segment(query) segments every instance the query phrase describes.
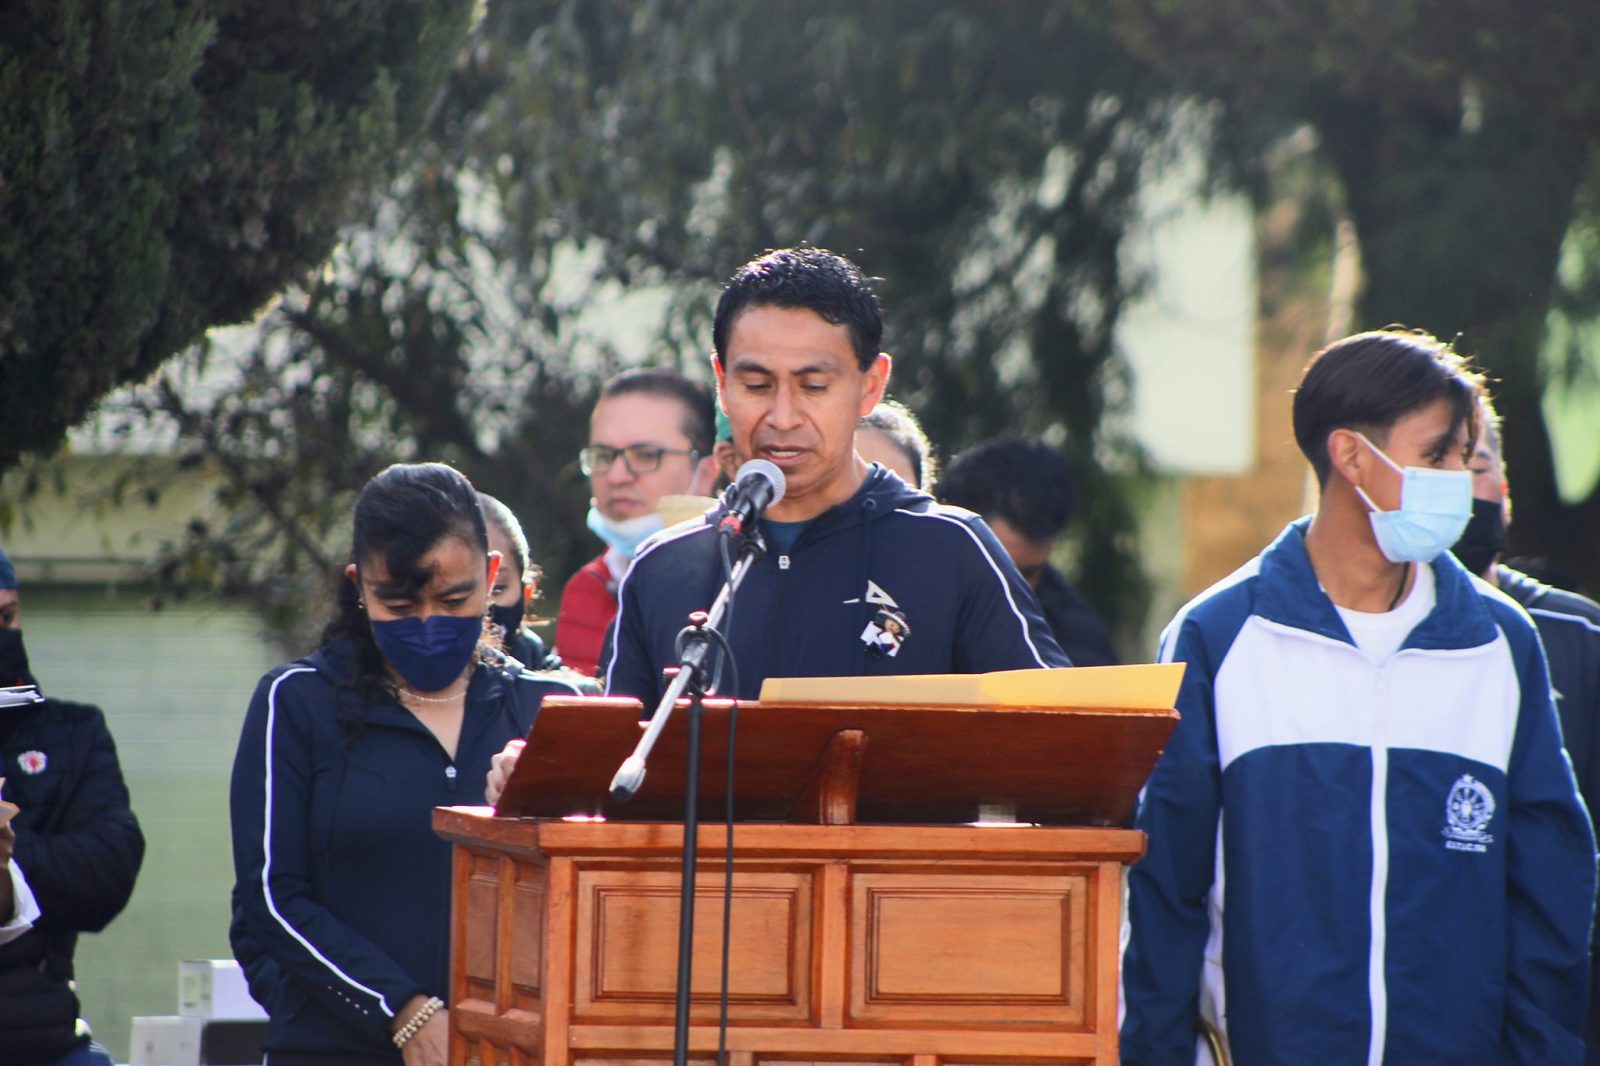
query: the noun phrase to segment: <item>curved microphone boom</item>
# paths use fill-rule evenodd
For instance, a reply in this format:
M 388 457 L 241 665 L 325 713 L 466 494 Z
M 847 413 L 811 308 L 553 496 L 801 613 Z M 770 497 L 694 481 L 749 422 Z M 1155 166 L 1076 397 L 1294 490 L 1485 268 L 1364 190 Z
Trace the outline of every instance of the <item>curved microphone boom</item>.
M 617 803 L 626 802 L 639 790 L 645 777 L 647 759 L 676 704 L 691 682 L 704 686 L 701 676 L 710 649 L 703 634 L 683 651 L 678 671 L 662 697 L 634 751 L 617 771 L 611 782 L 611 796 Z M 741 537 L 768 508 L 784 497 L 785 476 L 774 463 L 757 459 L 743 464 L 727 496 L 724 516 L 719 520 L 717 529 Z M 740 550 L 740 558 L 709 610 L 700 621 L 692 621 L 695 627 L 717 629 L 730 610 L 733 597 L 744 576 L 764 551 L 756 541 L 746 540 Z
M 718 524 L 719 530 L 726 530 L 736 535 L 743 534 L 770 507 L 781 501 L 785 492 L 785 476 L 775 464 L 763 459 L 752 459 L 741 466 L 730 490 L 725 514 Z

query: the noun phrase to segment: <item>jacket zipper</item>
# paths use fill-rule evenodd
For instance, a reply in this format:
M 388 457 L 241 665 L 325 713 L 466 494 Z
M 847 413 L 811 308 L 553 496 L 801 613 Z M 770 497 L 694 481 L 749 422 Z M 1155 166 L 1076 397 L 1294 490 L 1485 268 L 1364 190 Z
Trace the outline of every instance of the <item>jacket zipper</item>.
M 1389 706 L 1387 676 L 1387 667 L 1400 653 L 1395 654 L 1381 666 L 1377 667 L 1372 700 L 1373 713 L 1371 753 L 1372 760 L 1371 831 L 1372 853 L 1372 878 L 1369 903 L 1369 995 L 1371 1015 L 1368 1064 L 1372 1066 L 1380 1066 L 1384 1057 L 1387 1022 L 1386 945 L 1386 894 L 1389 865 L 1389 842 L 1387 816 L 1388 741 L 1387 732 Z

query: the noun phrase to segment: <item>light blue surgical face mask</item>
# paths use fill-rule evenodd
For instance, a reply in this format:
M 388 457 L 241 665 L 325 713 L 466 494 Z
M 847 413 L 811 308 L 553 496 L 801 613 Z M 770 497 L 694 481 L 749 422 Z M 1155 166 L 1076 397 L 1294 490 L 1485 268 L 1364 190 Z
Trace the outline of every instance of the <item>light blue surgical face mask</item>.
M 586 520 L 588 529 L 625 558 L 632 559 L 645 539 L 664 528 L 664 519 L 658 511 L 622 521 L 610 521 L 595 507 L 591 506 Z
M 1381 511 L 1358 485 L 1355 490 L 1373 511 L 1369 516 L 1378 547 L 1384 556 L 1394 563 L 1429 562 L 1456 543 L 1470 519 L 1472 511 L 1472 474 L 1469 470 L 1451 471 L 1408 466 L 1402 469 L 1364 435 L 1356 434 L 1385 463 L 1402 476 L 1401 502 L 1398 510 Z

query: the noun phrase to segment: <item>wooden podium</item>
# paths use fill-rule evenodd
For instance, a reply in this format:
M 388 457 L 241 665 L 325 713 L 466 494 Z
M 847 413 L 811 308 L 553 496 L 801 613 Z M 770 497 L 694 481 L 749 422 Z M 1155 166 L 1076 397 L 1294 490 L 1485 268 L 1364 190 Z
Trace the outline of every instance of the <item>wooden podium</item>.
M 1120 828 L 1178 716 L 1171 709 L 1096 710 L 784 705 L 755 703 L 738 707 L 728 1049 L 733 1066 L 810 1063 L 924 1066 L 1115 1063 L 1122 868 L 1143 853 L 1143 834 Z M 439 808 L 433 825 L 455 845 L 450 1004 L 452 1064 L 637 1066 L 671 1061 L 680 874 L 685 715 L 677 712 L 653 752 L 644 787 L 625 807 L 606 797 L 610 776 L 639 738 L 639 704 L 632 700 L 548 698 L 499 808 Z M 726 825 L 722 822 L 728 703 L 706 703 L 690 1042 L 690 1059 L 709 1065 L 716 1052 Z M 1012 810 L 1020 824 L 970 824 L 981 811 Z

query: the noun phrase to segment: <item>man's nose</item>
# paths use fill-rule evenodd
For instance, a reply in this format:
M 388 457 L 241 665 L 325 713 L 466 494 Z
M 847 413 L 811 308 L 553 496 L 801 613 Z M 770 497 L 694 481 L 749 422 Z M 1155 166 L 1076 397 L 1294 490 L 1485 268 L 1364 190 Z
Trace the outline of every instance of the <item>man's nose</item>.
M 787 386 L 776 388 L 772 406 L 767 416 L 768 423 L 775 429 L 782 430 L 797 428 L 800 423 L 800 408 L 795 390 Z

